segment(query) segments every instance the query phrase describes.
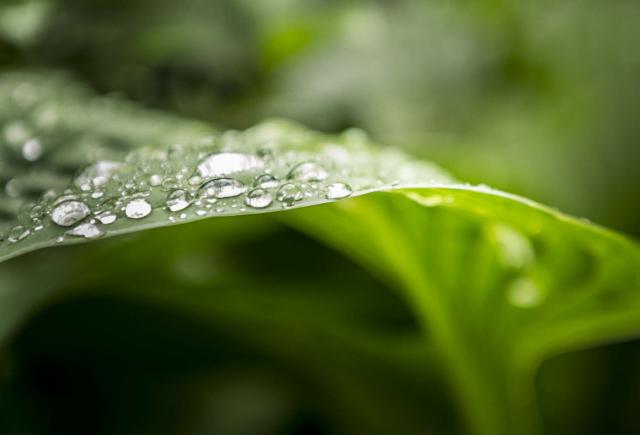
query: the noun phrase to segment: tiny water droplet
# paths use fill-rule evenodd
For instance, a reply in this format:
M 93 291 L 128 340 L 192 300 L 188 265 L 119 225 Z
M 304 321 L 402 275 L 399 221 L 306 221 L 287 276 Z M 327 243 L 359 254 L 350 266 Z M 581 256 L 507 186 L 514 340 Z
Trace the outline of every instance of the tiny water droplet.
M 220 177 L 250 170 L 258 170 L 264 168 L 264 161 L 254 155 L 234 152 L 222 152 L 209 155 L 203 159 L 197 168 L 198 173 L 205 179 L 209 178 Z
M 162 190 L 169 191 L 177 188 L 178 187 L 178 183 L 176 179 L 171 177 L 165 178 L 167 179 L 162 180 L 161 185 Z
M 25 228 L 20 225 L 16 225 L 10 229 L 7 235 L 7 239 L 11 244 L 16 243 L 26 238 L 30 234 L 30 230 Z
M 149 178 L 149 183 L 150 185 L 155 187 L 160 185 L 162 182 L 162 177 L 158 174 L 152 174 Z
M 270 174 L 262 174 L 256 178 L 254 183 L 254 187 L 262 188 L 263 189 L 274 188 L 278 186 L 278 179 L 274 175 Z
M 152 209 L 151 205 L 147 201 L 143 199 L 134 199 L 128 203 L 125 207 L 125 215 L 132 219 L 139 219 L 143 218 L 147 216 L 151 213 Z
M 288 179 L 292 179 L 299 180 L 305 182 L 316 182 L 325 180 L 328 176 L 327 170 L 316 162 L 303 162 L 298 164 L 293 168 L 291 170 L 287 176 Z
M 170 211 L 175 212 L 183 210 L 191 205 L 192 199 L 190 193 L 182 189 L 178 189 L 171 192 L 167 197 L 166 206 Z
M 100 161 L 84 169 L 80 175 L 78 175 L 74 181 L 77 186 L 84 191 L 89 191 L 94 187 L 98 187 L 108 182 L 111 177 L 122 165 L 120 162 L 112 161 L 108 161 Z
M 50 216 L 53 222 L 60 226 L 68 227 L 78 222 L 87 217 L 90 213 L 90 209 L 84 202 L 76 200 L 69 200 L 60 203 L 54 207 L 50 214 Z
M 230 178 L 219 178 L 210 181 L 202 185 L 199 190 L 201 196 L 208 198 L 227 198 L 239 196 L 247 190 L 245 185 L 241 181 Z
M 93 223 L 83 223 L 78 225 L 72 229 L 67 231 L 66 234 L 77 237 L 82 237 L 88 239 L 93 239 L 101 237 L 105 233 Z
M 271 204 L 273 200 L 271 194 L 267 191 L 261 188 L 257 188 L 250 191 L 247 195 L 245 199 L 245 204 L 253 208 L 263 208 L 267 207 Z
M 303 193 L 299 187 L 292 183 L 286 183 L 280 187 L 276 195 L 277 200 L 281 202 L 284 207 L 288 207 L 293 206 L 295 202 L 300 201 L 303 197 Z
M 340 182 L 335 182 L 337 183 L 333 183 L 327 187 L 326 198 L 329 199 L 339 199 L 348 197 L 352 194 L 352 190 L 350 186 L 344 183 Z
M 117 219 L 117 218 L 116 214 L 110 211 L 106 210 L 97 214 L 96 217 L 102 224 L 108 225 L 114 223 Z

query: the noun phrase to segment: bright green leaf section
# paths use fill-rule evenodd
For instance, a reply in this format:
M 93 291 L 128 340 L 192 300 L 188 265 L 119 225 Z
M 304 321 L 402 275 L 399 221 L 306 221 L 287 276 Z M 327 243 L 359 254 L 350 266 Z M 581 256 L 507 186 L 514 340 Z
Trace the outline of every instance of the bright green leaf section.
M 391 149 L 372 145 L 359 130 L 338 136 L 322 135 L 282 121 L 262 124 L 244 132 L 217 133 L 208 127 L 92 97 L 75 87 L 28 75 L 4 77 L 0 89 L 8 103 L 0 108 L 3 126 L 1 174 L 6 193 L 0 200 L 5 237 L 0 247 L 1 260 L 38 248 L 67 244 L 221 216 L 233 216 L 156 233 L 150 232 L 79 248 L 58 248 L 57 262 L 42 264 L 30 271 L 27 261 L 11 261 L 2 265 L 2 339 L 13 331 L 29 312 L 50 300 L 88 293 L 109 293 L 179 309 L 309 371 L 307 375 L 330 381 L 332 397 L 345 397 L 343 405 L 365 422 L 370 432 L 390 433 L 393 421 L 405 423 L 402 433 L 421 432 L 420 411 L 399 406 L 370 390 L 377 372 L 385 378 L 389 366 L 415 367 L 416 378 L 432 379 L 435 373 L 446 373 L 470 431 L 477 434 L 540 433 L 533 380 L 541 362 L 553 354 L 640 335 L 640 250 L 634 241 L 515 196 L 485 188 L 457 184 L 444 171 Z M 385 291 L 350 276 L 353 266 L 339 264 L 313 276 L 272 275 L 272 268 L 238 267 L 205 256 L 207 267 L 198 268 L 198 252 L 247 240 L 260 240 L 283 223 L 337 249 L 382 279 L 409 308 L 421 326 L 404 340 L 393 337 L 381 338 L 352 320 L 361 309 L 367 310 L 367 297 L 353 290 Z M 379 367 L 361 378 L 349 379 L 359 358 L 379 360 Z M 34 271 L 49 278 L 46 285 L 35 284 L 28 275 Z M 174 267 L 183 267 L 179 283 L 171 279 Z M 388 385 L 390 397 L 401 397 L 401 392 Z M 268 215 L 235 217 L 279 210 L 287 211 Z M 221 272 L 209 275 L 212 264 L 217 264 Z M 140 270 L 140 258 L 149 260 Z M 328 356 L 345 355 L 342 361 Z

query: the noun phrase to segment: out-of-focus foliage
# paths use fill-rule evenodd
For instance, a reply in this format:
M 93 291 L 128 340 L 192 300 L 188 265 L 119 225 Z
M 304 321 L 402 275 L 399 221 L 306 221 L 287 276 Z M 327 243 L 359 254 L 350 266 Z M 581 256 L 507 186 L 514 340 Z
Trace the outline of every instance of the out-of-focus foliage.
M 448 188 L 377 194 L 290 212 L 206 220 L 73 247 L 48 248 L 0 265 L 0 434 L 263 434 L 456 433 L 640 434 L 637 406 L 640 383 L 638 341 L 610 343 L 638 338 L 638 246 L 631 241 L 522 200 L 477 188 Z M 7 0 L 0 2 L 0 69 L 40 71 L 54 82 L 60 70 L 102 93 L 133 100 L 172 115 L 148 114 L 124 104 L 83 106 L 57 94 L 71 118 L 65 134 L 43 137 L 59 156 L 40 163 L 56 177 L 34 178 L 39 163 L 22 161 L 19 148 L 1 155 L 3 180 L 22 177 L 34 196 L 71 178 L 79 166 L 107 155 L 85 155 L 82 150 L 99 149 L 120 160 L 132 146 L 168 145 L 186 134 L 249 127 L 268 117 L 287 117 L 327 132 L 362 126 L 376 141 L 398 146 L 443 165 L 459 179 L 511 191 L 632 234 L 639 235 L 640 89 L 635 85 L 640 67 L 640 4 L 636 1 L 563 1 L 275 0 Z M 18 214 L 19 202 L 6 189 L 0 196 L 0 213 L 6 221 Z M 0 100 L 3 124 L 14 117 L 15 106 Z

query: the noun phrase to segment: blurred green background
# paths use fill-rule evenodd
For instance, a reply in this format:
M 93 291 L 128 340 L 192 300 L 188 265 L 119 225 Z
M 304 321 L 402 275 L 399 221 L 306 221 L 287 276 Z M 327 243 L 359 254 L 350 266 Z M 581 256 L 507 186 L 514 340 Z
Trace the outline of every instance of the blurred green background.
M 118 94 L 145 105 L 212 122 L 222 128 L 245 128 L 268 117 L 287 117 L 329 133 L 360 126 L 378 142 L 400 147 L 442 165 L 462 180 L 514 192 L 627 233 L 640 236 L 640 85 L 640 3 L 636 0 L 443 1 L 143 0 L 4 0 L 0 5 L 0 67 L 4 70 L 63 70 L 103 94 Z M 133 301 L 92 298 L 57 304 L 29 322 L 11 345 L 12 353 L 0 362 L 0 378 L 12 379 L 0 400 L 0 434 L 4 423 L 10 433 L 193 433 L 238 434 L 303 433 L 363 433 L 356 408 L 337 413 L 331 402 L 352 395 L 326 387 L 317 372 L 303 373 L 279 360 L 281 354 L 230 333 L 224 322 L 205 333 L 194 318 L 185 318 Z M 637 405 L 640 398 L 640 346 L 634 342 L 564 356 L 547 363 L 538 379 L 547 433 L 640 433 Z M 425 419 L 440 433 L 460 433 L 460 426 L 444 387 L 435 379 L 415 377 L 410 368 L 389 368 L 385 358 L 354 380 L 353 401 L 362 400 L 367 422 L 385 433 L 421 433 L 399 419 Z M 375 299 L 386 309 L 373 308 L 362 317 L 401 336 L 418 333 L 402 301 L 387 301 L 388 292 L 368 282 L 350 286 L 348 293 L 363 287 L 377 289 Z M 303 264 L 339 262 L 341 273 L 353 274 L 352 283 L 373 279 L 319 245 L 288 230 L 278 239 L 319 257 Z M 399 409 L 377 422 L 375 397 L 391 398 Z M 351 357 L 342 366 L 334 360 L 330 379 L 354 377 Z M 296 263 L 287 267 L 320 277 L 324 274 Z M 245 265 L 244 274 L 268 273 Z M 231 260 L 238 247 L 219 255 Z M 143 265 L 144 253 L 138 253 L 133 264 Z M 372 393 L 361 385 L 377 385 Z

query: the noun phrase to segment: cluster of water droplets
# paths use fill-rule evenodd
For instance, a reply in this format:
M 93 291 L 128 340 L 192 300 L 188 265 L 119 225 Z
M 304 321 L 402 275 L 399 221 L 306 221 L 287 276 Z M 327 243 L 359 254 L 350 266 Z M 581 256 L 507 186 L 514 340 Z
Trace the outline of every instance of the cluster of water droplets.
M 339 136 L 325 136 L 284 121 L 266 122 L 243 132 L 231 131 L 220 134 L 186 121 L 163 117 L 116 104 L 107 99 L 87 99 L 82 90 L 71 87 L 65 95 L 41 95 L 58 92 L 55 83 L 47 88 L 13 78 L 0 81 L 0 96 L 7 96 L 10 102 L 0 109 L 0 180 L 5 190 L 0 196 L 0 245 L 12 245 L 39 234 L 62 242 L 70 238 L 97 238 L 110 233 L 126 232 L 134 221 L 148 221 L 150 226 L 213 215 L 233 215 L 307 205 L 346 198 L 354 194 L 427 179 L 448 179 L 446 175 L 427 165 L 416 165 L 405 155 L 397 151 L 373 147 L 362 132 L 353 129 Z M 156 147 L 135 148 L 141 143 L 159 143 Z M 159 125 L 168 127 L 159 132 Z

